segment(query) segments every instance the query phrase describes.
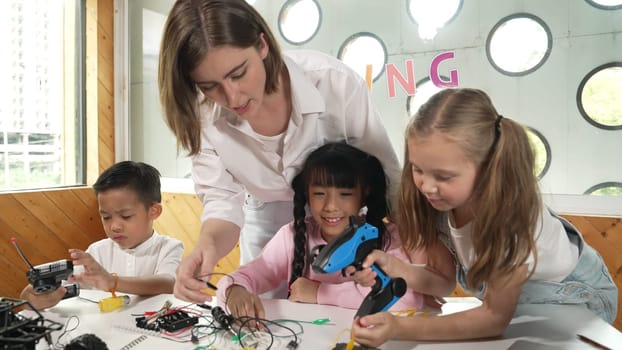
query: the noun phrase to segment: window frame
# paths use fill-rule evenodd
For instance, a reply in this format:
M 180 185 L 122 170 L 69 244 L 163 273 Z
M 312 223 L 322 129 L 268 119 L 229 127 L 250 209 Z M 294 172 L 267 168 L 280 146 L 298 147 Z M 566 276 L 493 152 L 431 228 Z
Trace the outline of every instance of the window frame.
M 314 3 L 318 11 L 318 22 L 316 27 L 313 33 L 305 40 L 298 42 L 290 40 L 285 34 L 281 25 L 281 21 L 286 9 L 290 4 L 301 1 L 302 0 L 287 0 L 281 7 L 278 16 L 277 20 L 277 24 L 278 30 L 281 36 L 287 43 L 298 46 L 303 45 L 314 39 L 318 33 L 322 25 L 323 17 L 322 9 L 319 3 L 315 0 L 308 0 Z
M 576 100 L 577 107 L 580 114 L 588 123 L 595 127 L 599 129 L 610 130 L 622 130 L 622 124 L 618 125 L 610 125 L 602 124 L 595 120 L 588 114 L 583 105 L 582 96 L 583 91 L 585 87 L 591 78 L 599 72 L 608 68 L 615 67 L 622 69 L 622 61 L 614 61 L 606 63 L 594 68 L 587 73 L 581 81 L 577 87 Z
M 519 12 L 501 18 L 490 30 L 486 39 L 485 47 L 487 59 L 493 68 L 502 74 L 512 77 L 519 77 L 528 75 L 536 71 L 546 63 L 551 54 L 553 45 L 553 39 L 551 30 L 544 20 L 537 16 L 530 13 L 523 12 Z M 516 72 L 507 71 L 499 66 L 492 57 L 491 46 L 492 39 L 497 29 L 509 21 L 521 18 L 531 19 L 543 27 L 547 36 L 547 48 L 541 60 L 534 66 L 524 71 Z

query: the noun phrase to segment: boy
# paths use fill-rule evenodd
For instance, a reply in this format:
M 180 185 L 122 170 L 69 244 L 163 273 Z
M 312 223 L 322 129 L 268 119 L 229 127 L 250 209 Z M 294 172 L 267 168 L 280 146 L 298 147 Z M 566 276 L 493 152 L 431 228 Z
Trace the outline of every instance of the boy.
M 75 266 L 84 266 L 84 271 L 71 276 L 68 280 L 72 282 L 79 282 L 100 290 L 120 292 L 141 295 L 153 295 L 173 292 L 176 270 L 184 250 L 182 242 L 176 239 L 159 234 L 153 230 L 153 221 L 159 217 L 162 211 L 160 185 L 160 173 L 153 167 L 142 162 L 124 161 L 115 164 L 100 175 L 93 187 L 97 197 L 100 215 L 107 238 L 91 244 L 86 251 L 75 249 L 68 249 Z M 65 288 L 61 287 L 55 291 L 43 294 L 35 294 L 31 285 L 26 285 L 19 298 L 29 301 L 34 308 L 41 309 L 56 305 L 64 295 Z

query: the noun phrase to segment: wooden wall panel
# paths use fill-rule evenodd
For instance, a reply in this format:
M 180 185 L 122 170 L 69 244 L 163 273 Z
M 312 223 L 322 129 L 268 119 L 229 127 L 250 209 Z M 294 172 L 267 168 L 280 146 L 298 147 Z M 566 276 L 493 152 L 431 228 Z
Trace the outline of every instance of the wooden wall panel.
M 2 237 L 0 244 L 0 296 L 16 297 L 27 282 L 26 276 L 27 266 L 21 259 L 10 241 L 10 237 L 16 237 L 21 249 L 33 265 L 69 258 L 67 251 L 70 248 L 86 249 L 90 243 L 106 237 L 100 221 L 95 194 L 89 186 L 80 188 L 0 194 L 0 230 Z M 181 240 L 186 248 L 185 255 L 190 252 L 196 243 L 200 227 L 201 204 L 195 195 L 163 193 L 163 214 L 153 225 L 160 233 L 170 235 Z M 239 264 L 239 248 L 237 247 L 218 263 L 215 272 L 227 273 L 236 269 Z
M 622 331 L 622 218 L 590 217 L 564 215 L 583 235 L 586 241 L 600 253 L 604 260 L 618 288 L 618 315 L 613 325 L 618 329 Z
M 115 162 L 114 116 L 114 8 L 115 0 L 96 0 L 97 9 L 97 29 L 96 33 L 97 41 L 96 54 L 93 56 L 97 57 L 97 119 L 98 133 L 97 137 L 98 153 L 97 151 L 99 167 L 95 177 L 109 167 Z
M 16 237 L 20 247 L 31 263 L 35 265 L 69 258 L 68 248 L 86 249 L 90 243 L 105 237 L 99 216 L 95 194 L 91 188 L 82 187 L 80 188 L 6 194 L 0 194 L 0 230 L 2 237 L 0 244 L 0 264 L 1 268 L 0 273 L 0 296 L 18 297 L 21 290 L 27 283 L 26 272 L 28 268 L 19 256 L 16 250 L 10 242 L 10 237 Z
M 184 243 L 186 256 L 195 245 L 200 231 L 200 217 L 202 210 L 202 206 L 196 195 L 168 193 L 163 193 L 162 203 L 163 207 L 162 215 L 154 222 L 154 227 L 158 232 L 178 238 Z M 214 272 L 225 273 L 233 271 L 239 266 L 239 245 L 234 250 L 219 261 Z
M 87 157 L 86 162 L 86 184 L 92 184 L 100 173 L 115 162 L 114 123 L 114 0 L 86 0 L 86 120 Z

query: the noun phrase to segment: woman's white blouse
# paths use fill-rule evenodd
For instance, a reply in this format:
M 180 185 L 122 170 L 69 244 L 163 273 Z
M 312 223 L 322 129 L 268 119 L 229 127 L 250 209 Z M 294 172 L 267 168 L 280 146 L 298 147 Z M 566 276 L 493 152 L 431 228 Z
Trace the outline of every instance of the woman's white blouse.
M 263 202 L 280 201 L 292 201 L 291 181 L 298 172 L 309 153 L 327 142 L 344 141 L 376 156 L 382 162 L 389 181 L 390 199 L 393 204 L 402 170 L 381 119 L 373 107 L 367 86 L 360 76 L 336 58 L 316 51 L 301 50 L 285 53 L 284 58 L 291 79 L 292 113 L 283 141 L 282 157 L 272 148 L 266 146 L 246 122 L 231 111 L 215 104 L 211 106 L 203 104 L 201 108 L 201 150 L 193 159 L 192 176 L 197 194 L 203 204 L 202 222 L 209 218 L 223 219 L 242 227 L 244 222 L 243 203 L 246 191 Z

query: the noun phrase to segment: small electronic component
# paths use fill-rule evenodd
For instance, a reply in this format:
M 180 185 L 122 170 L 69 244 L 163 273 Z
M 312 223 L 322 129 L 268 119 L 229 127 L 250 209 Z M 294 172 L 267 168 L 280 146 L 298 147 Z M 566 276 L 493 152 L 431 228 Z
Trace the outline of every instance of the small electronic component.
M 181 310 L 177 310 L 174 312 L 166 315 L 158 319 L 160 324 L 160 328 L 166 331 L 171 332 L 177 331 L 184 328 L 194 325 L 198 322 L 198 317 L 192 316 L 185 312 Z
M 66 292 L 62 299 L 65 299 L 77 296 L 79 296 L 80 292 L 79 284 L 75 283 L 70 283 L 72 284 L 66 284 L 62 286 L 65 287 L 67 291 Z
M 192 326 L 198 322 L 198 317 L 193 316 L 182 310 L 175 310 L 155 318 L 153 322 L 149 322 L 149 318 L 143 316 L 136 318 L 136 327 L 158 332 L 162 331 L 173 332 Z
M 226 329 L 230 329 L 233 322 L 233 318 L 232 316 L 227 314 L 221 307 L 217 306 L 213 308 L 212 309 L 211 311 L 213 319 L 220 324 L 220 326 Z
M 42 316 L 40 312 L 33 308 L 28 301 L 24 300 L 0 297 L 0 349 L 35 349 L 35 345 L 44 338 L 52 349 L 52 342 L 51 333 L 62 329 L 63 325 L 55 321 L 46 319 Z M 18 312 L 24 305 L 28 305 L 37 316 L 29 317 Z
M 66 280 L 73 272 L 73 263 L 69 260 L 60 260 L 35 266 L 31 266 L 30 270 L 27 273 L 28 280 L 33 286 L 35 293 L 43 293 L 55 290 L 61 285 L 62 280 Z
M 29 282 L 33 287 L 34 293 L 44 293 L 53 291 L 60 287 L 63 281 L 73 274 L 73 264 L 71 260 L 65 259 L 39 265 L 33 266 L 30 262 L 24 255 L 19 246 L 15 237 L 11 237 L 11 242 L 15 247 L 19 255 L 29 268 L 26 274 Z M 75 284 L 65 285 L 67 291 L 64 296 L 63 299 L 79 295 L 79 287 Z
M 101 299 L 99 302 L 99 307 L 101 312 L 108 312 L 113 311 L 122 307 L 130 303 L 130 297 L 127 295 L 121 295 L 123 296 L 118 296 Z

